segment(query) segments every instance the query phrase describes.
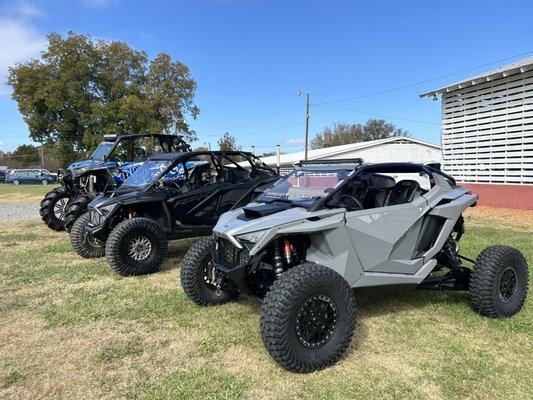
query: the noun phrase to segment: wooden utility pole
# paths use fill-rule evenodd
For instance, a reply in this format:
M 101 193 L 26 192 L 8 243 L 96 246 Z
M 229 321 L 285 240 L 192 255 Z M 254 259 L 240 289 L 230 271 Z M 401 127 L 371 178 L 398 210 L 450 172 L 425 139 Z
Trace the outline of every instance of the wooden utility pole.
M 308 140 L 309 126 L 309 122 L 310 114 L 309 116 L 310 106 L 310 95 L 308 92 L 306 95 L 306 113 L 305 134 L 305 141 L 304 160 L 307 161 L 308 159 Z
M 276 145 L 276 159 L 277 169 L 278 175 L 280 172 L 280 144 Z
M 306 109 L 305 130 L 305 141 L 304 156 L 304 160 L 307 161 L 308 157 L 308 140 L 309 130 L 310 108 L 310 94 L 306 92 Z M 303 93 L 299 90 L 297 92 L 297 96 L 300 97 Z

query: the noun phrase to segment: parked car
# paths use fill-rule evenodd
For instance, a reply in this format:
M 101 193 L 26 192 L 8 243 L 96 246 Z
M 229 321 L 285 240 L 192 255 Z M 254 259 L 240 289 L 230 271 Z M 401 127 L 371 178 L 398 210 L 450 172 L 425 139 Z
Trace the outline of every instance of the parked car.
M 233 207 L 247 204 L 254 199 L 264 185 L 270 185 L 279 178 L 276 172 L 250 153 L 239 151 L 197 151 L 193 152 L 163 154 L 151 158 L 139 168 L 117 189 L 107 195 L 98 196 L 88 205 L 88 212 L 84 214 L 73 224 L 70 234 L 72 246 L 79 255 L 88 258 L 106 256 L 112 269 L 124 276 L 152 273 L 160 266 L 166 255 L 168 240 L 210 235 L 219 216 Z
M 24 184 L 41 184 L 46 185 L 51 184 L 56 182 L 56 177 L 48 173 L 43 172 L 38 169 L 17 169 L 19 170 L 14 170 L 7 174 L 5 178 L 5 183 L 11 183 L 15 185 Z
M 40 214 L 43 221 L 49 228 L 58 231 L 69 230 L 73 223 L 85 210 L 88 204 L 95 196 L 119 187 L 149 156 L 176 151 L 190 151 L 190 147 L 180 136 L 174 135 L 152 134 L 136 134 L 119 136 L 113 135 L 105 136 L 88 160 L 74 162 L 65 170 L 59 170 L 59 179 L 61 186 L 46 194 L 40 205 Z
M 8 171 L 2 170 L 0 170 L 0 183 L 4 183 L 5 181 L 6 176 L 7 172 Z
M 487 248 L 474 260 L 461 255 L 459 242 L 465 231 L 462 212 L 475 205 L 479 196 L 458 185 L 452 177 L 432 167 L 407 163 L 362 164 L 332 159 L 328 164 L 303 164 L 260 194 L 255 202 L 222 215 L 213 230 L 213 236 L 200 239 L 185 255 L 181 270 L 182 287 L 189 298 L 201 306 L 219 304 L 236 298 L 241 294 L 250 293 L 262 298 L 260 325 L 262 340 L 270 355 L 285 369 L 296 372 L 309 372 L 322 369 L 337 362 L 349 346 L 355 328 L 356 312 L 354 292 L 379 293 L 396 288 L 413 288 L 433 290 L 455 290 L 468 292 L 474 309 L 482 315 L 496 318 L 509 317 L 517 313 L 525 302 L 528 284 L 528 265 L 521 251 L 507 246 L 495 245 Z M 422 186 L 413 176 L 424 177 L 427 184 Z

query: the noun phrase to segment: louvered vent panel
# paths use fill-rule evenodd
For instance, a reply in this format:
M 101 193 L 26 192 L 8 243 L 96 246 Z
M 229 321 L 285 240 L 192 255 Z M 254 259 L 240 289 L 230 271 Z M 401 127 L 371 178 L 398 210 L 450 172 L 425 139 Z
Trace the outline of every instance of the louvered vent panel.
M 533 70 L 524 73 L 469 87 L 442 95 L 442 127 L 443 169 L 460 181 L 489 183 L 533 184 Z

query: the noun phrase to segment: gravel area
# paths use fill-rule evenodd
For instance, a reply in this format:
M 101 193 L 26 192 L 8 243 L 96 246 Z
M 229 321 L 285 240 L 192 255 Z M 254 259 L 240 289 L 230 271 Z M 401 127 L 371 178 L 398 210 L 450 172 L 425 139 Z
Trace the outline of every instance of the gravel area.
M 7 221 L 25 220 L 38 219 L 40 218 L 39 211 L 39 204 L 12 204 L 8 203 L 6 204 L 0 204 L 0 222 Z

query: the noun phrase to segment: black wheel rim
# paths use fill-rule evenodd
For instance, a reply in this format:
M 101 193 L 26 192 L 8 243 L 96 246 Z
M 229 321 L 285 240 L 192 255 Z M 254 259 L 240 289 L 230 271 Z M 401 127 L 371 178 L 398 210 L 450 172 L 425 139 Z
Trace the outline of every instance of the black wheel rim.
M 67 198 L 59 198 L 54 205 L 53 211 L 55 217 L 61 220 L 63 220 L 65 216 L 65 211 L 68 200 Z
M 94 247 L 103 247 L 105 243 L 100 240 L 89 234 L 86 234 L 86 239 L 88 243 Z
M 146 260 L 152 252 L 153 247 L 152 242 L 148 237 L 140 235 L 132 238 L 129 242 L 127 248 L 127 253 L 131 260 L 138 262 Z
M 337 314 L 337 309 L 333 300 L 328 297 L 323 295 L 319 295 L 307 299 L 299 309 L 296 320 L 296 332 L 298 340 L 306 347 L 311 348 L 318 348 L 325 344 L 330 338 L 335 330 Z
M 502 274 L 500 278 L 498 287 L 500 299 L 504 302 L 508 302 L 513 296 L 516 290 L 517 284 L 517 276 L 515 270 L 512 268 L 507 268 Z

